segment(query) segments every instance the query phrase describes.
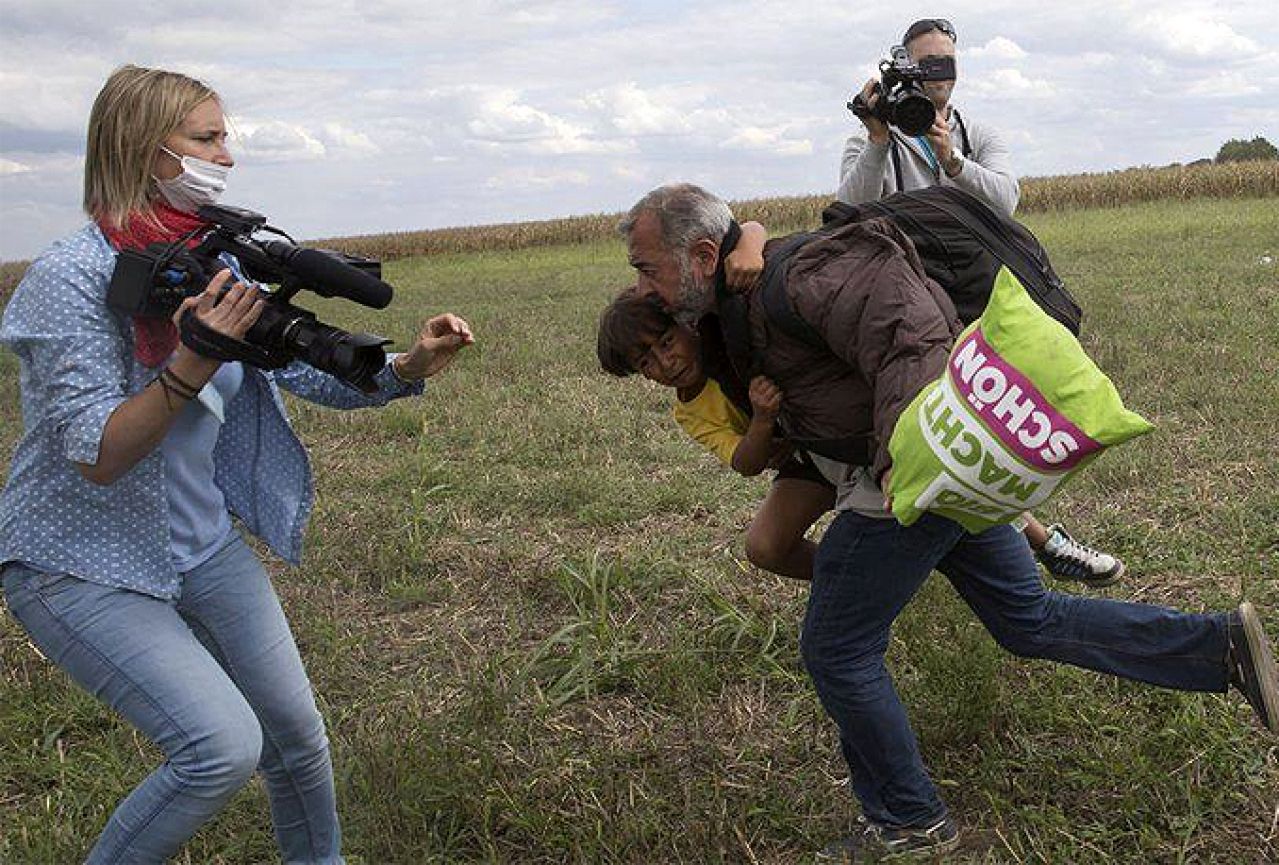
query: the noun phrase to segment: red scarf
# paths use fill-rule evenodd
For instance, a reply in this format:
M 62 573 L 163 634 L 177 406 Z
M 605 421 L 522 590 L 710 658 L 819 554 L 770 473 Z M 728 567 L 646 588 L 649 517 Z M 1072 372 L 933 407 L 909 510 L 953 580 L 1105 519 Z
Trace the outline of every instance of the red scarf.
M 130 214 L 124 226 L 117 228 L 100 221 L 98 225 L 112 245 L 118 249 L 142 250 L 152 243 L 171 243 L 206 223 L 197 216 L 174 208 L 161 200 L 153 204 L 154 220 L 138 213 Z M 135 358 L 145 366 L 153 368 L 163 364 L 179 344 L 178 330 L 169 317 L 134 316 Z M 193 247 L 198 240 L 193 239 L 186 244 Z

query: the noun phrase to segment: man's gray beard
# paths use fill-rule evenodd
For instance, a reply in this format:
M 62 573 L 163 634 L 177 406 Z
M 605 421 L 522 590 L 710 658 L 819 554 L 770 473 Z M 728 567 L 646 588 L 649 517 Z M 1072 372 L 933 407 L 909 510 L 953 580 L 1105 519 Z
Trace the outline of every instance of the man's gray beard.
M 713 309 L 714 301 L 714 281 L 699 282 L 692 269 L 691 257 L 681 254 L 677 259 L 680 276 L 680 281 L 677 293 L 677 304 L 672 314 L 678 323 L 690 329 L 695 329 L 698 321 Z

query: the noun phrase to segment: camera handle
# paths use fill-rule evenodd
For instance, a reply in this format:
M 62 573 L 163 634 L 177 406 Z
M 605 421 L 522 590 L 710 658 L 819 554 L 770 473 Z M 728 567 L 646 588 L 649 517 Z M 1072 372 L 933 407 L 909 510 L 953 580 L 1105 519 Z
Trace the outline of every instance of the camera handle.
M 204 324 L 189 308 L 180 319 L 179 332 L 182 343 L 201 356 L 225 362 L 240 361 L 261 369 L 279 369 L 289 364 L 289 358 L 218 332 Z
M 853 99 L 845 104 L 847 109 L 860 119 L 864 120 L 868 118 L 875 119 L 887 123 L 887 119 L 882 114 L 883 102 L 885 94 L 885 88 L 882 82 L 875 82 L 872 94 L 880 99 L 873 108 L 862 91 L 857 92 Z
M 860 91 L 852 100 L 846 103 L 847 109 L 860 119 L 865 119 L 872 116 L 869 104 Z

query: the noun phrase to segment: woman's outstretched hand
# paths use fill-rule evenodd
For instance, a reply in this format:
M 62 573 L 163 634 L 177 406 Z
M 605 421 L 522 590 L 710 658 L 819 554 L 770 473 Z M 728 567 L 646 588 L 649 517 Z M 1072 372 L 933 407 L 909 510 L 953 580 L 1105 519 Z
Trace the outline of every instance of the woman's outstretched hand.
M 450 313 L 446 313 L 426 320 L 416 341 L 406 352 L 396 357 L 393 362 L 394 371 L 402 379 L 408 381 L 418 381 L 434 375 L 449 365 L 460 349 L 475 342 L 470 327 L 464 319 Z

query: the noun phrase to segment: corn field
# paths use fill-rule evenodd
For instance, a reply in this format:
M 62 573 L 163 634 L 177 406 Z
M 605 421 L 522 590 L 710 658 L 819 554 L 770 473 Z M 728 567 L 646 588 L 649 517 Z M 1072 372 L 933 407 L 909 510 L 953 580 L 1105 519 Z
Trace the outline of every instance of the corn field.
M 1023 178 L 1019 213 L 1100 208 L 1154 200 L 1210 198 L 1214 199 L 1279 197 L 1279 160 L 1127 169 L 1115 172 Z M 313 244 L 385 261 L 411 257 L 592 242 L 613 236 L 620 214 L 593 214 L 549 220 L 401 232 L 316 240 Z M 759 220 L 775 233 L 817 224 L 830 196 L 816 195 L 756 199 L 732 203 L 734 213 L 740 221 Z M 0 301 L 11 293 L 28 264 L 24 262 L 0 262 Z
M 1029 212 L 1100 208 L 1145 201 L 1172 199 L 1273 197 L 1279 195 L 1279 160 L 1179 166 L 1155 169 L 1136 168 L 1102 174 L 1083 174 L 1033 178 L 1023 181 L 1019 210 Z
M 1254 198 L 1279 196 L 1279 161 L 1268 161 L 1134 169 L 1098 174 L 1084 174 L 1022 179 L 1019 212 L 1037 212 L 1079 208 L 1101 208 L 1154 200 L 1206 198 Z M 621 214 L 594 214 L 553 220 L 326 239 L 318 244 L 382 260 L 445 253 L 458 253 L 596 241 L 613 236 Z M 827 194 L 746 200 L 732 203 L 734 215 L 741 221 L 758 220 L 775 233 L 818 224 L 822 210 L 832 199 Z

